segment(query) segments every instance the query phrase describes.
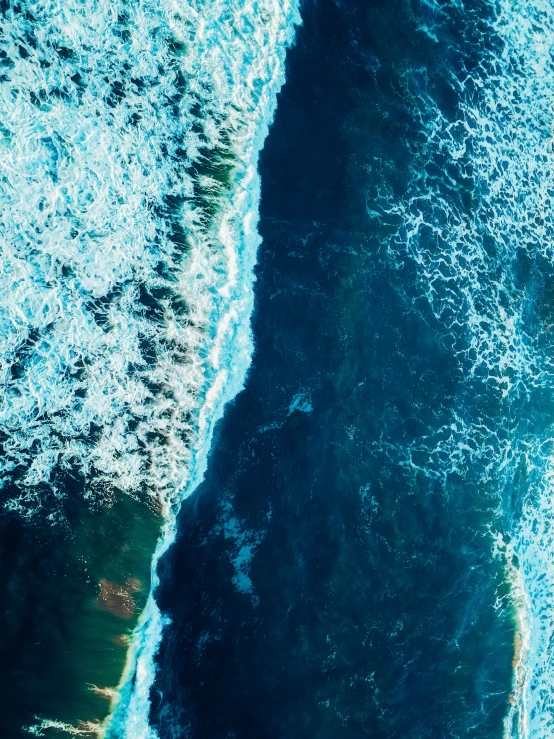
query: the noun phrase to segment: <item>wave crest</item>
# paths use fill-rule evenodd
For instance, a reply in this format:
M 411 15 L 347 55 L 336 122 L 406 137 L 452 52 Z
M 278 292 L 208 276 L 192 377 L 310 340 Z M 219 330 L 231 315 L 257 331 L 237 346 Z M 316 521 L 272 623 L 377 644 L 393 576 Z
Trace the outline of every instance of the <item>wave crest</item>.
M 71 474 L 85 498 L 105 497 L 117 491 L 155 496 L 167 505 L 188 483 L 193 451 L 204 422 L 201 411 L 215 387 L 226 383 L 224 364 L 228 351 L 250 353 L 249 339 L 237 333 L 239 324 L 249 318 L 252 251 L 257 245 L 256 157 L 268 124 L 282 70 L 280 48 L 289 43 L 296 10 L 288 1 L 268 5 L 255 2 L 125 3 L 96 0 L 85 7 L 77 0 L 62 3 L 44 1 L 18 14 L 6 10 L 6 33 L 0 41 L 0 63 L 4 71 L 0 106 L 0 237 L 3 245 L 0 255 L 0 439 L 4 448 L 0 466 L 5 505 L 28 515 L 66 494 L 63 481 Z

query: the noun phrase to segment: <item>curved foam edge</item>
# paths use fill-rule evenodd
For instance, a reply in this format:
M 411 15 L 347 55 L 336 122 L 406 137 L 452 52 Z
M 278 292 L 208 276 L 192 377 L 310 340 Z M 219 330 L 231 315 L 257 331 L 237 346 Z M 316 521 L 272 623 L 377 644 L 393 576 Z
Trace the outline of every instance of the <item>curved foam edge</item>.
M 554 64 L 551 52 L 554 45 L 554 6 L 546 0 L 504 0 L 465 7 L 465 3 L 442 4 L 424 0 L 434 24 L 426 29 L 440 44 L 443 19 L 448 33 L 456 25 L 455 67 L 447 68 L 450 86 L 458 101 L 455 107 L 438 103 L 424 69 L 412 71 L 411 92 L 425 141 L 414 154 L 413 170 L 404 199 L 394 199 L 389 192 L 380 192 L 367 214 L 391 220 L 393 234 L 388 245 L 388 258 L 400 270 L 409 259 L 417 275 L 404 296 L 409 307 L 424 299 L 435 318 L 443 341 L 456 358 L 462 392 L 487 399 L 487 406 L 476 404 L 478 419 L 465 399 L 453 412 L 450 425 L 413 445 L 428 454 L 429 463 L 421 471 L 445 482 L 451 472 L 477 481 L 496 526 L 511 536 L 503 557 L 515 612 L 515 631 L 520 643 L 514 654 L 513 688 L 504 728 L 506 738 L 551 737 L 554 730 L 554 653 L 554 533 L 554 458 L 552 452 L 552 428 L 545 418 L 554 416 L 554 363 L 552 359 L 552 299 L 541 279 L 550 280 L 554 266 Z M 432 168 L 439 161 L 446 174 L 435 177 Z M 412 467 L 411 449 L 401 450 Z M 524 275 L 535 264 L 535 280 Z
M 233 279 L 227 293 L 230 307 L 219 316 L 216 342 L 212 351 L 213 364 L 219 367 L 199 414 L 199 437 L 194 449 L 190 468 L 192 474 L 186 487 L 165 509 L 165 520 L 160 538 L 153 557 L 151 589 L 147 603 L 132 637 L 124 673 L 111 713 L 100 735 L 113 739 L 157 739 L 157 733 L 149 726 L 150 692 L 156 675 L 155 658 L 168 619 L 159 611 L 154 594 L 159 581 L 157 570 L 158 562 L 174 541 L 177 531 L 177 516 L 181 502 L 195 491 L 202 481 L 207 468 L 211 442 L 215 425 L 223 416 L 225 405 L 242 390 L 251 361 L 253 348 L 250 323 L 253 307 L 254 268 L 260 239 L 257 228 L 260 193 L 260 179 L 257 170 L 258 157 L 266 137 L 275 111 L 277 94 L 284 82 L 284 58 L 286 49 L 293 41 L 294 27 L 301 22 L 297 5 L 290 3 L 286 16 L 286 43 L 274 50 L 277 71 L 265 93 L 264 109 L 259 126 L 250 132 L 251 140 L 245 148 L 249 150 L 246 176 L 240 184 L 240 192 L 233 192 L 230 202 L 231 212 L 225 213 L 220 226 L 220 238 L 229 250 L 233 250 L 233 234 L 229 224 L 238 217 L 242 222 L 242 246 L 237 256 Z

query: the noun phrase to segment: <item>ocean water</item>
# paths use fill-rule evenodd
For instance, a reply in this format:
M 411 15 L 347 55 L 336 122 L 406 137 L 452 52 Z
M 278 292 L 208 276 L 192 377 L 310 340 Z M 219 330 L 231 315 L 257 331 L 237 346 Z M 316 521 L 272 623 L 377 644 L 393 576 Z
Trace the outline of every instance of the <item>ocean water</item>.
M 0 728 L 5 737 L 85 735 L 110 739 L 440 737 L 549 738 L 554 727 L 552 467 L 553 444 L 554 235 L 554 7 L 546 0 L 284 0 L 163 0 L 23 3 L 0 2 L 0 296 L 1 444 L 0 593 L 2 678 Z
M 552 315 L 552 80 L 552 6 L 542 2 L 318 2 L 302 4 L 303 25 L 287 58 L 286 81 L 261 159 L 261 236 L 253 318 L 254 354 L 245 389 L 227 409 L 216 434 L 204 482 L 182 507 L 176 542 L 160 562 L 157 600 L 169 620 L 159 651 L 150 720 L 158 737 L 547 737 L 552 728 L 551 597 Z
M 296 6 L 286 1 L 266 7 L 255 1 L 179 3 L 46 2 L 2 2 L 0 121 L 2 126 L 1 218 L 2 230 L 0 319 L 2 390 L 0 417 L 5 582 L 2 613 L 7 626 L 2 650 L 7 666 L 3 718 L 7 732 L 54 736 L 104 732 L 103 719 L 115 707 L 139 651 L 142 671 L 159 635 L 162 620 L 150 593 L 150 565 L 171 541 L 175 511 L 201 474 L 210 433 L 225 400 L 239 390 L 251 355 L 252 268 L 259 239 L 256 229 L 259 188 L 256 164 L 283 75 L 283 58 L 298 19 Z M 126 658 L 128 642 L 141 610 L 140 629 Z M 142 633 L 147 633 L 147 652 L 140 651 Z

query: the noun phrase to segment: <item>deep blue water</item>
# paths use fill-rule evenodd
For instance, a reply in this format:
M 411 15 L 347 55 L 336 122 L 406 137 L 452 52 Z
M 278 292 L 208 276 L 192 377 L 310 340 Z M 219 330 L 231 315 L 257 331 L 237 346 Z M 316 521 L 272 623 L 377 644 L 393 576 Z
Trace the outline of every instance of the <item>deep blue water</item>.
M 97 735 L 112 739 L 446 737 L 549 739 L 554 735 L 554 196 L 554 6 L 550 0 L 139 0 L 0 1 L 0 705 L 0 737 Z
M 477 3 L 432 13 L 429 5 L 401 0 L 351 0 L 347 3 L 319 0 L 302 6 L 303 25 L 287 61 L 287 79 L 260 162 L 262 189 L 259 254 L 253 322 L 255 354 L 245 389 L 228 408 L 216 431 L 205 481 L 183 506 L 176 543 L 161 562 L 158 603 L 173 622 L 164 635 L 153 693 L 152 723 L 162 737 L 250 738 L 501 737 L 511 689 L 514 631 L 512 610 L 494 606 L 507 589 L 502 561 L 493 557 L 489 525 L 497 521 L 502 487 L 496 474 L 482 475 L 496 451 L 456 468 L 448 430 L 456 420 L 496 418 L 504 409 L 497 388 L 467 376 L 458 351 L 469 342 L 462 326 L 453 328 L 418 291 L 417 267 L 407 259 L 400 267 L 385 246 L 394 229 L 394 218 L 372 217 L 380 193 L 401 201 L 426 142 L 413 90 L 431 95 L 446 114 L 456 115 L 458 100 L 450 76 L 475 66 L 495 41 L 481 36 L 487 6 Z M 470 215 L 476 183 L 460 180 L 455 196 Z M 429 156 L 439 192 L 448 190 L 447 167 Z M 432 19 L 439 42 L 421 28 Z

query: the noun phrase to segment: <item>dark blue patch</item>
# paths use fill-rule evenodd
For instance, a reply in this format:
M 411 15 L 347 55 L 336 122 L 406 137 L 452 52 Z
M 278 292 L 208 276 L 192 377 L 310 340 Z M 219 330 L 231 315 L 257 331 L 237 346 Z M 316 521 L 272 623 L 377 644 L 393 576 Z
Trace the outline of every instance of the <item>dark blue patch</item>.
M 385 258 L 383 245 L 391 227 L 370 214 L 380 190 L 403 196 L 413 155 L 424 142 L 409 98 L 406 74 L 420 69 L 444 110 L 455 109 L 456 101 L 447 79 L 467 29 L 445 20 L 440 45 L 419 29 L 429 13 L 404 0 L 334 2 L 305 3 L 297 44 L 288 57 L 287 80 L 261 161 L 262 199 L 260 229 L 263 239 L 257 268 L 254 360 L 245 389 L 231 405 L 217 429 L 205 482 L 182 507 L 178 540 L 160 564 L 159 604 L 174 622 L 164 634 L 153 695 L 152 721 L 162 737 L 182 736 L 207 739 L 340 739 L 446 737 L 500 737 L 509 699 L 514 636 L 508 613 L 493 608 L 503 584 L 500 563 L 491 559 L 491 539 L 485 534 L 497 502 L 497 484 L 479 485 L 481 469 L 446 476 L 425 437 L 437 439 L 458 406 L 477 417 L 497 412 L 495 396 L 473 396 L 464 384 L 450 344 L 424 302 L 407 303 L 415 280 L 413 265 L 395 269 Z M 465 63 L 469 68 L 478 61 L 470 38 Z

